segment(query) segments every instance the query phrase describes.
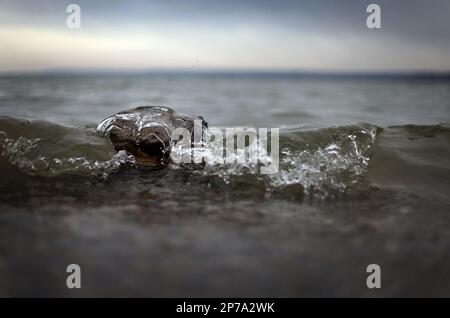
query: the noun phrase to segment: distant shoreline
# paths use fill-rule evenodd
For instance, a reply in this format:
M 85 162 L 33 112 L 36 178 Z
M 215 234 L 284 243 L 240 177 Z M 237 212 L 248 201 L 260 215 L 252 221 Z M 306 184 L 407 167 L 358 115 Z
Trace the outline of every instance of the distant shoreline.
M 53 70 L 0 72 L 0 77 L 31 76 L 135 76 L 178 76 L 201 77 L 240 78 L 269 78 L 292 79 L 305 79 L 332 80 L 353 79 L 358 78 L 363 79 L 386 80 L 427 80 L 450 81 L 450 71 L 384 71 L 370 72 L 362 71 L 336 72 L 302 71 L 266 70 L 200 70 L 196 69 L 192 70 L 178 69 L 144 70 L 109 70 L 104 69 L 100 70 Z

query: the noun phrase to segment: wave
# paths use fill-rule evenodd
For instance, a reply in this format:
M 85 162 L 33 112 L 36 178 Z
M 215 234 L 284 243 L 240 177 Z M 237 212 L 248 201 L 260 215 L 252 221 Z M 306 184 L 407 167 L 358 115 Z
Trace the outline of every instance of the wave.
M 91 127 L 68 127 L 45 121 L 31 121 L 6 117 L 0 117 L 0 151 L 2 159 L 0 170 L 7 171 L 10 164 L 27 174 L 41 176 L 56 176 L 66 174 L 73 174 L 83 176 L 98 176 L 107 177 L 111 172 L 116 171 L 124 164 L 128 162 L 133 163 L 133 158 L 124 152 L 115 152 L 108 140 L 98 137 L 95 130 Z
M 204 147 L 197 147 L 193 151 L 199 151 L 204 159 L 204 163 L 199 170 L 173 163 L 168 169 L 183 170 L 187 173 L 212 178 L 219 178 L 228 184 L 234 177 L 256 178 L 264 185 L 265 191 L 272 193 L 283 192 L 326 198 L 336 196 L 354 191 L 362 191 L 372 184 L 380 186 L 391 185 L 396 176 L 415 174 L 419 171 L 432 172 L 434 183 L 437 179 L 447 187 L 449 183 L 436 175 L 447 177 L 449 173 L 450 143 L 450 126 L 446 124 L 424 126 L 416 125 L 395 126 L 382 128 L 372 124 L 363 123 L 355 125 L 329 127 L 313 129 L 290 128 L 280 131 L 280 163 L 278 173 L 263 176 L 259 173 L 261 166 L 270 164 L 270 155 L 266 155 L 253 164 L 218 164 L 214 154 L 206 152 Z M 133 156 L 121 151 L 116 153 L 109 140 L 98 135 L 94 127 L 68 127 L 44 121 L 30 121 L 8 117 L 0 117 L 0 172 L 7 173 L 13 166 L 23 174 L 44 177 L 52 177 L 64 175 L 107 178 L 112 174 L 120 173 L 128 168 L 137 170 Z M 257 144 L 250 144 L 245 151 L 256 151 Z M 178 150 L 174 147 L 171 156 L 180 156 Z M 245 157 L 245 152 L 233 154 Z

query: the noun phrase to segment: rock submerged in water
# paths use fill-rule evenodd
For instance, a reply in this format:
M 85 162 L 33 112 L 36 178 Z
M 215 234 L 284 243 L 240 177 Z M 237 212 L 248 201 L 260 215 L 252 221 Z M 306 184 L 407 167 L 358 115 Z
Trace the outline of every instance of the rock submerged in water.
M 170 161 L 170 156 L 171 148 L 174 142 L 171 137 L 174 129 L 181 128 L 186 128 L 191 132 L 191 136 L 193 141 L 194 129 L 194 121 L 202 121 L 202 129 L 206 128 L 207 124 L 201 116 L 195 116 L 182 114 L 175 112 L 172 108 L 157 106 L 141 106 L 136 108 L 122 111 L 105 119 L 98 125 L 97 130 L 103 137 L 109 137 L 116 151 L 124 150 L 133 155 L 138 166 L 157 167 L 162 167 L 167 165 Z

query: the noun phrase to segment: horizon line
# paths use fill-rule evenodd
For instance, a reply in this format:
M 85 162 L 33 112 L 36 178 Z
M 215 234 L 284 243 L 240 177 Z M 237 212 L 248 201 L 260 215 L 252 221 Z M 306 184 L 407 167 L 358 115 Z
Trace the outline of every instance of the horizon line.
M 418 77 L 422 76 L 433 77 L 450 77 L 450 70 L 417 69 L 407 70 L 347 70 L 324 70 L 302 69 L 277 69 L 255 68 L 232 68 L 228 69 L 220 68 L 196 69 L 192 68 L 183 68 L 162 68 L 130 69 L 100 68 L 90 69 L 73 69 L 69 68 L 53 69 L 25 70 L 12 70 L 4 71 L 0 70 L 0 76 L 29 75 L 153 75 L 184 75 L 188 74 L 193 75 L 287 75 L 310 76 L 399 76 Z

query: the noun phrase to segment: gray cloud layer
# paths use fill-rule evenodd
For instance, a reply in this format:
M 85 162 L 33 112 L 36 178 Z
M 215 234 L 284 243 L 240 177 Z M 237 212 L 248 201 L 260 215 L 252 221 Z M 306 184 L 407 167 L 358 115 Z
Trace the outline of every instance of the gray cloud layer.
M 325 68 L 351 68 L 350 60 L 358 62 L 359 68 L 376 69 L 396 68 L 397 61 L 410 60 L 409 64 L 403 61 L 402 69 L 450 69 L 450 0 L 353 0 L 300 0 L 296 1 L 240 0 L 217 1 L 213 0 L 95 1 L 73 0 L 81 6 L 83 15 L 83 32 L 106 36 L 114 36 L 115 32 L 153 33 L 158 34 L 163 38 L 170 34 L 173 42 L 177 44 L 177 29 L 184 36 L 179 42 L 189 46 L 189 39 L 198 35 L 199 40 L 191 42 L 196 45 L 202 39 L 217 47 L 215 38 L 222 41 L 224 57 L 216 67 L 244 67 L 249 54 L 259 55 L 258 66 L 278 67 L 272 60 L 278 54 L 270 52 L 264 60 L 264 53 L 260 51 L 262 41 L 268 46 L 276 46 L 286 51 L 278 56 L 291 60 L 279 64 L 283 67 L 307 67 L 310 63 L 314 69 L 317 65 L 307 59 L 314 54 L 308 50 L 318 50 L 317 56 L 326 59 Z M 0 27 L 12 30 L 21 27 L 52 30 L 65 33 L 65 7 L 68 3 L 48 0 L 38 1 L 10 0 L 0 0 Z M 382 10 L 382 30 L 368 30 L 365 25 L 366 16 L 365 7 L 371 3 L 381 4 Z M 244 41 L 253 35 L 260 38 L 248 44 L 245 51 L 235 34 L 248 34 Z M 214 67 L 214 60 L 206 61 L 205 66 Z M 381 53 L 372 55 L 372 51 L 378 49 Z M 15 62 L 3 60 L 2 65 Z M 174 55 L 175 64 L 179 55 Z M 379 55 L 378 61 L 372 60 Z M 179 65 L 187 64 L 184 60 Z

